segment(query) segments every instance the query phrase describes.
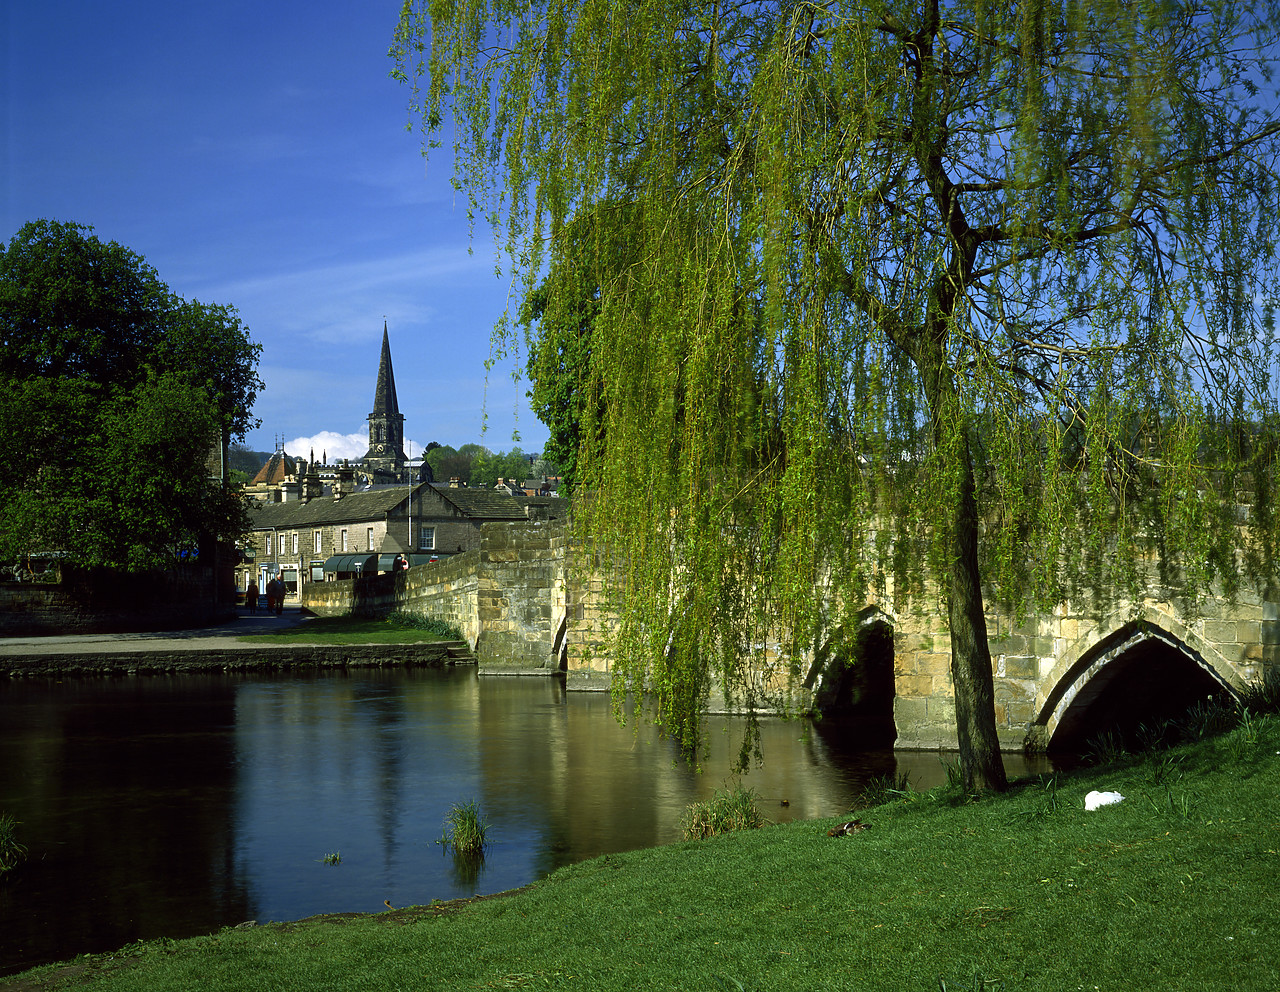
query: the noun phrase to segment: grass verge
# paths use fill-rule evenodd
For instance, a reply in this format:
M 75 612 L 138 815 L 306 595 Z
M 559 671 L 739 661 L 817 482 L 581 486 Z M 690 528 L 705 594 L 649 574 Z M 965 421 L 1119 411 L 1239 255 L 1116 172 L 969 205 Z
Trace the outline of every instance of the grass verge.
M 392 644 L 421 643 L 462 639 L 456 628 L 443 622 L 413 614 L 398 612 L 382 618 L 347 616 L 314 618 L 296 627 L 277 633 L 247 635 L 237 638 L 242 642 L 281 644 Z
M 827 837 L 833 819 L 779 825 L 592 860 L 568 867 L 513 895 L 449 907 L 420 907 L 364 917 L 343 916 L 241 929 L 183 941 L 155 941 L 0 981 L 0 989 L 197 990 L 479 989 L 874 990 L 1002 989 L 1006 992 L 1084 990 L 1273 990 L 1280 987 L 1280 718 L 1253 717 L 1246 730 L 1089 769 L 1017 783 L 1006 795 L 975 800 L 947 788 L 903 795 L 858 814 L 875 829 L 851 836 Z M 1124 802 L 1085 813 L 1083 796 L 1092 789 L 1121 792 Z

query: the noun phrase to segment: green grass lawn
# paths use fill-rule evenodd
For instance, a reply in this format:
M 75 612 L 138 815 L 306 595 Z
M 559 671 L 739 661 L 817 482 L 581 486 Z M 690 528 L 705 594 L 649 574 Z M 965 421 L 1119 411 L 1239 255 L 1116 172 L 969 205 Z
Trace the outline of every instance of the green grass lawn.
M 909 796 L 859 813 L 871 830 L 842 838 L 826 836 L 835 820 L 800 822 L 600 858 L 565 868 L 508 897 L 238 929 L 184 941 L 155 941 L 18 976 L 23 988 L 92 987 L 96 990 L 417 990 L 421 989 L 742 990 L 1053 990 L 1268 990 L 1280 989 L 1280 719 L 1270 715 L 1211 740 L 1077 772 L 1018 783 L 1005 795 L 974 801 L 952 787 Z M 1092 789 L 1120 791 L 1121 804 L 1086 813 L 1082 799 Z
M 387 617 L 377 618 L 345 616 L 313 618 L 300 625 L 281 632 L 246 635 L 237 639 L 244 642 L 278 644 L 394 644 L 419 643 L 461 639 L 461 634 L 444 623 L 411 614 L 394 613 Z

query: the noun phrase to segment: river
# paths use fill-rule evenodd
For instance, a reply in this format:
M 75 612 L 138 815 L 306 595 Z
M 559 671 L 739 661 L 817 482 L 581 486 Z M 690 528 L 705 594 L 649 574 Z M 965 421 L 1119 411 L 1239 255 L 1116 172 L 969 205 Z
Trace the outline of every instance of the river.
M 145 938 L 192 936 L 249 921 L 291 920 L 321 913 L 365 912 L 510 889 L 538 879 L 561 866 L 603 854 L 678 841 L 684 808 L 730 784 L 729 767 L 742 739 L 739 720 L 708 718 L 708 751 L 699 773 L 678 760 L 678 749 L 647 726 L 618 726 L 604 693 L 566 693 L 558 679 L 483 677 L 461 668 L 262 676 L 140 676 L 112 679 L 0 681 L 0 811 L 20 820 L 19 839 L 29 847 L 29 862 L 0 879 L 0 975 Z M 763 722 L 763 763 L 742 779 L 774 822 L 842 815 L 872 776 L 905 772 L 919 790 L 945 781 L 947 754 L 855 751 L 809 720 Z M 450 805 L 475 799 L 489 823 L 490 850 L 478 872 L 459 864 L 437 843 Z M 1007 757 L 1011 775 L 1031 771 L 1017 755 Z

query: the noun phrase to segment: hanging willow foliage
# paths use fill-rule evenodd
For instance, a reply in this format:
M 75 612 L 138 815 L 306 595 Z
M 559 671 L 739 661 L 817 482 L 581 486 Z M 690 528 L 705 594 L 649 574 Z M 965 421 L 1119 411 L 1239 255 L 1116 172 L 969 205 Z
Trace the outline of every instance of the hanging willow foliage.
M 695 742 L 704 695 L 715 678 L 749 708 L 773 704 L 767 689 L 795 681 L 797 661 L 890 585 L 901 596 L 935 579 L 950 621 L 961 761 L 969 784 L 1001 786 L 982 589 L 1023 610 L 1046 606 L 1068 595 L 1138 589 L 1149 554 L 1183 573 L 1192 595 L 1215 580 L 1271 574 L 1273 388 L 1277 130 L 1269 84 L 1278 14 L 1274 5 L 1206 2 L 687 2 L 407 2 L 392 51 L 430 145 L 451 133 L 459 184 L 500 230 L 538 300 L 534 374 L 569 376 L 578 442 L 577 518 L 618 598 L 620 624 L 613 650 L 619 692 L 653 700 L 655 718 L 686 742 Z M 1242 552 L 1236 514 L 1240 489 L 1256 494 L 1255 529 Z

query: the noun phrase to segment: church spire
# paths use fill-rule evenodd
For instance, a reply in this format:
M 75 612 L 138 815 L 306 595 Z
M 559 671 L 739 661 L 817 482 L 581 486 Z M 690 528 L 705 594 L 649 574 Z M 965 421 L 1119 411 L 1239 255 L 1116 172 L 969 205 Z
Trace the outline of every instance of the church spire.
M 387 325 L 384 320 L 384 330 L 374 404 L 374 415 L 379 415 L 393 417 L 399 415 L 399 411 L 393 372 Z
M 384 329 L 373 411 L 368 415 L 369 431 L 369 448 L 362 460 L 366 468 L 399 474 L 407 460 L 403 447 L 403 426 L 404 418 L 399 411 L 393 372 L 387 325 L 384 320 Z

